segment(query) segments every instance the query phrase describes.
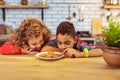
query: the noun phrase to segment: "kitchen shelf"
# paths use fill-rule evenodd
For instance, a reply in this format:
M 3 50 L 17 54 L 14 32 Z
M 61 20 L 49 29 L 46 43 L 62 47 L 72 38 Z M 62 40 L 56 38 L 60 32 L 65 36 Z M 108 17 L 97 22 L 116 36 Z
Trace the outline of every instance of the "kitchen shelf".
M 39 8 L 43 9 L 47 9 L 48 7 L 48 5 L 0 5 L 0 8 L 13 9 L 27 9 L 25 8 L 32 9 L 37 9 L 35 8 L 41 9 Z
M 105 5 L 101 8 L 108 9 L 120 9 L 120 5 Z
M 47 5 L 0 5 L 0 7 L 2 10 L 3 15 L 2 13 L 3 17 L 4 22 L 6 18 L 5 14 L 6 16 L 5 9 L 41 9 L 41 17 L 43 21 L 44 19 L 44 9 L 48 9 L 50 7 Z

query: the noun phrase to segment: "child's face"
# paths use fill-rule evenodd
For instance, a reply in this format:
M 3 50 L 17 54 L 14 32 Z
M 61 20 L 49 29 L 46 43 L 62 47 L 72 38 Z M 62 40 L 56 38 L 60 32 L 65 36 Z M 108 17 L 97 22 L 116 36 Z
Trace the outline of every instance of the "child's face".
M 28 40 L 28 44 L 31 49 L 34 50 L 36 50 L 39 49 L 37 50 L 41 49 L 41 48 L 44 43 L 43 37 L 38 37 L 36 38 L 32 38 Z
M 76 41 L 76 39 L 66 34 L 65 35 L 59 34 L 58 33 L 57 38 L 58 43 L 56 44 L 58 44 L 58 48 L 61 50 L 63 50 L 67 48 L 72 48 Z

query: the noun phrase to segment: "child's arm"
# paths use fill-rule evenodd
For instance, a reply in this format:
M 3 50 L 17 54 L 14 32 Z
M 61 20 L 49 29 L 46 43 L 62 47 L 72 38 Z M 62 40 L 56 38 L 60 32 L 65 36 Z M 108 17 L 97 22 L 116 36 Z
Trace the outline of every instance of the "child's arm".
M 85 57 L 85 53 L 72 48 L 68 48 L 64 50 L 63 53 L 68 57 L 73 57 L 74 54 L 74 57 L 77 57 L 75 58 L 80 57 Z M 89 56 L 87 57 L 97 57 L 102 56 L 103 51 L 100 49 L 92 49 L 94 50 L 89 50 L 88 53 Z M 42 52 L 47 51 L 56 51 L 60 52 L 61 51 L 57 48 L 51 46 L 47 46 L 47 45 L 43 47 L 41 51 L 44 51 Z
M 76 57 L 85 57 L 84 49 L 86 48 L 90 51 L 88 51 L 89 57 L 97 57 L 102 55 L 103 51 L 96 46 L 97 45 L 92 44 L 88 44 L 85 42 L 81 42 L 83 41 L 78 40 L 77 44 L 77 48 L 78 52 L 74 54 L 76 54 Z M 82 51 L 84 52 L 81 52 Z M 72 53 L 72 52 L 71 51 L 71 53 Z M 70 54 L 70 53 L 69 52 L 69 54 Z
M 89 50 L 89 56 L 92 57 L 97 57 L 102 56 L 103 52 L 101 49 L 96 49 L 98 48 L 91 50 Z
M 74 49 L 73 48 L 69 48 L 63 51 L 63 52 L 66 56 L 71 57 L 85 57 L 85 53 Z M 89 50 L 88 53 L 88 57 L 98 57 L 102 55 L 103 51 L 100 49 L 92 49 L 94 50 Z
M 21 48 L 15 45 L 11 42 L 7 42 L 3 44 L 0 48 L 0 54 L 7 55 L 12 55 L 25 54 L 21 52 Z
M 61 51 L 57 48 L 51 46 L 47 46 L 47 45 L 43 47 L 41 51 L 43 52 L 48 51 L 54 51 L 59 52 Z

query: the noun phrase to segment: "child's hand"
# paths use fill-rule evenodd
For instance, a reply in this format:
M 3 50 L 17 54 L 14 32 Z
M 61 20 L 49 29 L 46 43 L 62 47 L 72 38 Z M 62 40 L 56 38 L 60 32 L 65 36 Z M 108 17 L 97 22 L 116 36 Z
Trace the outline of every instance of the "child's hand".
M 33 50 L 29 48 L 26 48 L 24 51 L 25 53 L 29 53 L 30 54 Z
M 72 48 L 68 48 L 64 50 L 63 53 L 68 57 L 78 57 L 76 56 L 80 53 L 78 51 Z

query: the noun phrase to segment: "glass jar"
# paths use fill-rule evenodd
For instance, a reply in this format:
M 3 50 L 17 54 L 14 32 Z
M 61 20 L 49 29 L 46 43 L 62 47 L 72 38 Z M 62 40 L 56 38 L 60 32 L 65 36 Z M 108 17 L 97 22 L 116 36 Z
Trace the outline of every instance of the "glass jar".
M 114 4 L 119 4 L 119 0 L 111 0 L 111 4 L 116 5 Z
M 21 3 L 23 5 L 27 5 L 28 3 L 28 1 L 26 0 L 22 0 Z
M 111 0 L 104 0 L 106 5 L 107 3 L 108 5 L 111 4 Z
M 46 0 L 42 0 L 41 3 L 42 5 L 46 5 Z
M 0 5 L 4 5 L 5 3 L 5 1 L 4 0 L 0 0 Z
M 120 4 L 120 0 L 118 0 L 118 4 Z

